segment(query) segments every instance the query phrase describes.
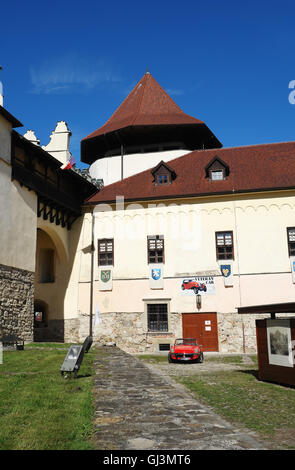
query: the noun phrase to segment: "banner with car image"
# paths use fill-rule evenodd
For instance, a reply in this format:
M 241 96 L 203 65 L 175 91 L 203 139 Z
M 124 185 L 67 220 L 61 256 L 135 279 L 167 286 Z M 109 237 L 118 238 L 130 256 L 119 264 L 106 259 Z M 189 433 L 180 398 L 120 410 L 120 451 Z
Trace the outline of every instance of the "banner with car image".
M 186 278 L 182 279 L 181 283 L 181 287 L 182 295 L 194 295 L 198 294 L 203 295 L 215 295 L 215 285 L 213 276 L 207 276 L 205 277 L 194 277 Z

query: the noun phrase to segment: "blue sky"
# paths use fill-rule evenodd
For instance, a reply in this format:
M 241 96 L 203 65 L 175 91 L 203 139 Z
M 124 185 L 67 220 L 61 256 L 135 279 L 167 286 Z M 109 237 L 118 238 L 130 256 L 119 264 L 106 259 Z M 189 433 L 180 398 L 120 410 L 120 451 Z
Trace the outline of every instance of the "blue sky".
M 23 133 L 28 129 L 33 129 L 43 145 L 48 143 L 50 134 L 59 120 L 66 120 L 72 132 L 71 151 L 80 167 L 80 139 L 102 126 L 148 69 L 160 84 L 186 113 L 205 121 L 225 147 L 295 140 L 295 105 L 289 103 L 289 82 L 295 79 L 294 54 L 295 32 L 295 6 L 293 1 L 251 0 L 245 2 L 212 0 L 154 1 L 145 2 L 125 1 L 102 2 L 89 0 L 79 1 L 26 1 L 3 2 L 1 7 L 0 64 L 3 68 L 0 77 L 4 90 L 4 107 L 24 124 Z

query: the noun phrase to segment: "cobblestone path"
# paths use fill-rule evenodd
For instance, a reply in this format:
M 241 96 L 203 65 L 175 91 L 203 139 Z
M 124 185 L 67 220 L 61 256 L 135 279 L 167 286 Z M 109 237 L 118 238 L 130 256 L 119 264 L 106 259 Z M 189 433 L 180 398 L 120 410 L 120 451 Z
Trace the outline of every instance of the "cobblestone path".
M 98 347 L 96 366 L 95 389 L 95 403 L 96 449 L 101 450 L 219 450 L 265 449 L 265 445 L 258 441 L 253 433 L 243 431 L 235 428 L 196 400 L 191 393 L 167 377 L 163 377 L 158 373 L 145 365 L 139 360 L 116 347 Z

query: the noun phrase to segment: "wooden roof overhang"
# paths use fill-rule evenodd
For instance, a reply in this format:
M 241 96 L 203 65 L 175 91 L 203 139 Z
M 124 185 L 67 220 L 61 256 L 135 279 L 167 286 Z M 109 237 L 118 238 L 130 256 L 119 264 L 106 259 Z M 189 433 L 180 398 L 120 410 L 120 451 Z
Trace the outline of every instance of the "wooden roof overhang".
M 275 314 L 278 313 L 294 313 L 295 315 L 295 302 L 288 302 L 286 303 L 268 304 L 252 306 L 238 307 L 237 309 L 239 314 L 270 314 L 272 318 L 275 318 Z
M 14 128 L 18 127 L 22 127 L 23 125 L 20 121 L 11 114 L 3 107 L 0 104 L 0 115 L 4 117 L 12 126 Z
M 163 150 L 170 150 L 169 143 L 178 142 L 183 144 L 183 148 L 190 150 L 200 149 L 221 148 L 222 144 L 220 142 L 211 131 L 204 123 L 198 123 L 194 124 L 174 124 L 129 126 L 117 129 L 111 132 L 91 137 L 81 141 L 81 161 L 90 164 L 98 159 L 103 158 L 110 152 L 120 154 L 122 145 L 124 149 L 124 153 L 139 153 L 139 148 L 152 145 L 163 146 Z M 165 149 L 165 144 L 169 145 Z
M 20 184 L 25 186 L 30 190 L 35 191 L 38 197 L 38 217 L 43 216 L 44 219 L 66 227 L 70 229 L 72 224 L 82 213 L 81 207 L 84 200 L 88 197 L 97 192 L 97 187 L 72 170 L 60 170 L 61 162 L 54 158 L 47 152 L 38 146 L 32 143 L 15 131 L 12 132 L 12 179 L 16 179 Z

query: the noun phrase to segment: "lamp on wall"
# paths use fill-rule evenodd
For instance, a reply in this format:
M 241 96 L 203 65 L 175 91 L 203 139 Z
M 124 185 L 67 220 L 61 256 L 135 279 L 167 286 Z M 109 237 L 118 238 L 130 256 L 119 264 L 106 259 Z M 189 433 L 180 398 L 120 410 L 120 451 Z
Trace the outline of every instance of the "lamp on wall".
M 200 294 L 197 294 L 196 297 L 196 305 L 198 310 L 200 310 L 202 306 L 202 299 Z

